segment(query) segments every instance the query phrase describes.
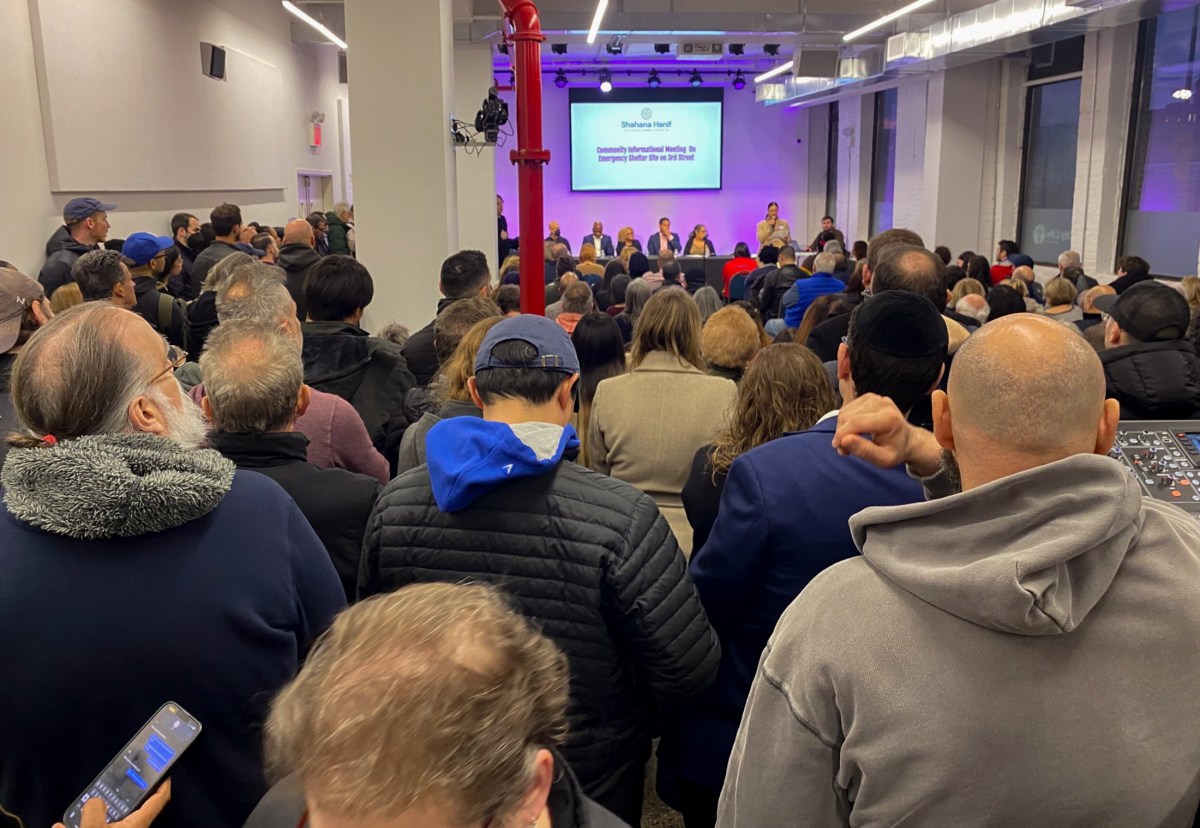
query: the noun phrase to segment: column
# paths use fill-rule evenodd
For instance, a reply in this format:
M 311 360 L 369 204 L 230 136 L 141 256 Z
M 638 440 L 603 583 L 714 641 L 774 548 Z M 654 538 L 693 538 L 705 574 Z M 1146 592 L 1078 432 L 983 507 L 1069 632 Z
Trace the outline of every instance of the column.
M 454 153 L 449 131 L 454 89 L 451 0 L 346 0 L 351 133 L 353 137 L 357 250 L 359 260 L 371 270 L 376 291 L 363 326 L 372 331 L 393 319 L 415 331 L 427 324 L 436 312 L 441 261 L 459 247 L 457 188 Z
M 496 191 L 495 158 L 496 148 L 491 146 L 459 147 L 454 150 L 457 173 L 458 229 L 460 246 L 465 249 L 477 249 L 486 253 L 494 276 L 498 274 L 495 198 Z M 471 124 L 493 81 L 491 46 L 487 43 L 454 45 L 454 117 Z M 509 140 L 505 150 L 511 149 L 515 142 L 515 137 Z M 510 120 L 515 119 L 515 107 L 510 106 Z

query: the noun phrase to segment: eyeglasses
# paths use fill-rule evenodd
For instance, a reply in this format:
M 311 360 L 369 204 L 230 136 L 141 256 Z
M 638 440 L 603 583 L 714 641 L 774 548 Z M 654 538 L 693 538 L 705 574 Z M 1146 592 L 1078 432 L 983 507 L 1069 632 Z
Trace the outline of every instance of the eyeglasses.
M 187 359 L 187 352 L 170 343 L 165 336 L 163 340 L 166 349 L 165 355 L 169 363 L 167 366 L 158 372 L 148 381 L 148 385 L 152 385 L 165 375 L 183 366 Z

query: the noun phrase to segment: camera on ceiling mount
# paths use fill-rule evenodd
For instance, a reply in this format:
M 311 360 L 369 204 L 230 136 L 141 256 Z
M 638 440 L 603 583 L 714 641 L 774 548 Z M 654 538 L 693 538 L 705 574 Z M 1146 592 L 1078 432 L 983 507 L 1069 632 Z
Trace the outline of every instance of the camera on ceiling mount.
M 501 128 L 508 123 L 508 104 L 498 97 L 497 90 L 493 85 L 475 118 L 475 130 L 483 135 L 488 144 L 497 144 Z

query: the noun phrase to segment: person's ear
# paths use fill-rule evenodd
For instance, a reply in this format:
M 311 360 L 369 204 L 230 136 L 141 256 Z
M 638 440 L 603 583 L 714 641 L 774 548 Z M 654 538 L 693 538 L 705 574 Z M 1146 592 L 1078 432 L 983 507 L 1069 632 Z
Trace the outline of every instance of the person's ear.
M 837 355 L 837 379 L 840 381 L 847 381 L 851 379 L 851 369 L 847 344 L 844 342 L 839 345 Z
M 1119 346 L 1121 337 L 1121 330 L 1118 324 L 1110 318 L 1105 323 L 1105 342 L 1110 346 Z
M 575 398 L 573 391 L 580 377 L 580 373 L 575 373 L 566 381 L 561 384 L 558 391 L 557 398 L 558 405 L 564 412 L 569 420 L 570 415 L 574 412 L 575 406 Z
M 946 292 L 945 305 L 949 308 L 953 300 L 953 293 L 948 288 Z
M 214 418 L 213 408 L 207 393 L 201 397 L 200 408 L 202 413 L 209 422 L 212 422 Z
M 155 434 L 162 436 L 168 435 L 167 419 L 164 412 L 155 402 L 145 395 L 141 395 L 131 402 L 128 409 L 128 415 L 132 428 L 137 432 Z
M 548 749 L 539 749 L 535 757 L 533 776 L 530 786 L 522 800 L 518 812 L 518 822 L 522 825 L 533 825 L 537 823 L 547 805 L 555 774 L 554 756 Z
M 935 390 L 932 395 L 931 400 L 933 427 L 934 434 L 937 441 L 943 448 L 951 451 L 955 451 L 955 443 L 952 428 L 952 420 L 946 392 L 939 390 Z
M 1094 453 L 1100 455 L 1107 455 L 1114 445 L 1120 418 L 1120 405 L 1117 400 L 1109 398 L 1105 400 L 1103 410 L 1097 427 L 1096 442 Z
M 45 297 L 32 301 L 31 307 L 31 311 L 38 327 L 45 325 L 54 315 L 47 303 Z
M 467 378 L 467 387 L 472 401 L 481 412 L 484 408 L 484 404 L 477 388 L 476 378 L 474 376 Z
M 869 289 L 871 285 L 873 274 L 869 265 L 864 265 L 862 274 L 864 290 Z
M 311 388 L 306 384 L 302 384 L 298 396 L 297 403 L 295 409 L 295 414 L 297 418 L 303 416 L 308 409 L 311 402 Z

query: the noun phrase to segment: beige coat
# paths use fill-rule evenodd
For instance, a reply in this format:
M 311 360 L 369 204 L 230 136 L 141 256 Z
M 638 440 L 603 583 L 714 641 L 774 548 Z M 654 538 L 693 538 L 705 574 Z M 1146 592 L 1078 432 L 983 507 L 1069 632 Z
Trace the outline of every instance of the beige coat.
M 597 388 L 591 412 L 588 447 L 591 467 L 632 485 L 652 496 L 669 522 L 682 549 L 691 550 L 691 532 L 679 496 L 688 477 L 695 451 L 711 442 L 725 426 L 736 401 L 737 387 L 731 380 L 707 375 L 692 366 L 683 366 L 667 352 L 651 352 L 631 373 L 602 381 Z

